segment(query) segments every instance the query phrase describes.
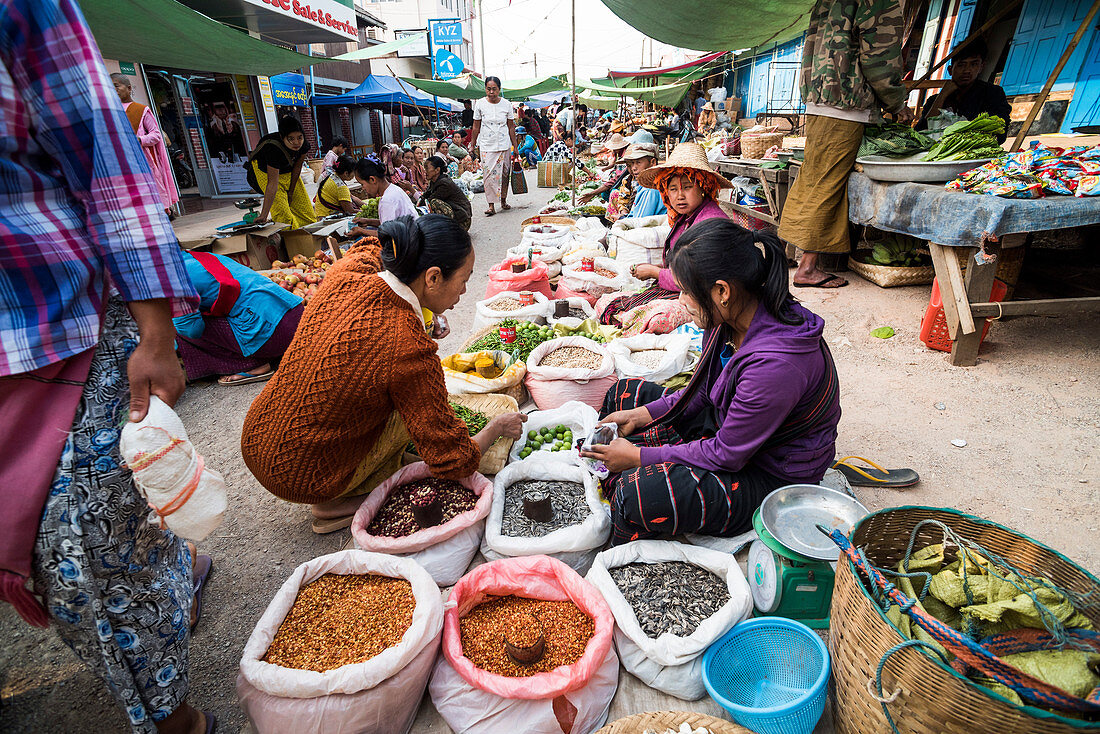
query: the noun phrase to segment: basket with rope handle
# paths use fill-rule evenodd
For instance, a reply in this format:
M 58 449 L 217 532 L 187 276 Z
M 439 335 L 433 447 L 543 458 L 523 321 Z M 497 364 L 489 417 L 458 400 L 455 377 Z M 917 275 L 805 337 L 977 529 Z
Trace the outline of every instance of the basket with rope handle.
M 728 721 L 697 712 L 671 711 L 661 711 L 636 714 L 615 721 L 596 731 L 595 734 L 643 734 L 648 731 L 664 734 L 667 729 L 677 730 L 681 724 L 686 723 L 694 729 L 701 727 L 707 729 L 713 734 L 752 734 L 748 729 Z

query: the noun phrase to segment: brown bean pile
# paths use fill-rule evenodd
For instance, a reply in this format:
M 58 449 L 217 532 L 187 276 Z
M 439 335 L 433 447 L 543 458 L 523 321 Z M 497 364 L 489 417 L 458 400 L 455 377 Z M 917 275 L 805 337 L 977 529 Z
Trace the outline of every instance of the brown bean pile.
M 463 654 L 478 667 L 488 672 L 509 677 L 525 677 L 552 670 L 560 666 L 574 664 L 581 658 L 589 641 L 594 634 L 594 622 L 590 616 L 570 601 L 542 601 L 510 595 L 502 597 L 489 596 L 487 600 L 470 610 L 460 621 L 460 632 Z M 541 626 L 545 642 L 545 653 L 542 659 L 531 665 L 517 665 L 505 652 L 505 634 L 530 625 L 533 616 Z
M 584 348 L 575 346 L 565 346 L 554 350 L 543 357 L 538 366 L 572 368 L 597 369 L 603 364 L 603 358 L 600 354 Z
M 514 311 L 525 307 L 518 299 L 506 297 L 497 300 L 492 303 L 488 304 L 491 309 L 501 312 Z
M 340 575 L 328 573 L 300 589 L 295 601 L 263 657 L 263 661 L 283 667 L 322 672 L 350 664 L 367 661 L 400 641 L 411 625 L 415 601 L 410 582 L 405 580 L 374 575 Z
M 595 266 L 593 271 L 597 274 L 606 278 L 614 278 L 618 277 L 618 273 L 608 269 L 599 266 Z
M 414 518 L 412 508 L 414 500 L 418 500 L 434 492 L 442 505 L 442 525 L 463 512 L 473 509 L 479 498 L 474 492 L 455 480 L 441 479 L 430 477 L 400 485 L 389 496 L 367 528 L 367 533 L 374 536 L 405 537 L 422 529 Z

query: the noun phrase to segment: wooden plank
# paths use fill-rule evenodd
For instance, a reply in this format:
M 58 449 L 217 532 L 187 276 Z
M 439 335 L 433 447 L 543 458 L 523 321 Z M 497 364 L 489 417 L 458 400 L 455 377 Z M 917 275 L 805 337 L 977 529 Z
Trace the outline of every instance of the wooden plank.
M 768 206 L 773 218 L 777 218 L 781 215 L 772 192 L 772 188 L 764 174 L 764 169 L 759 170 L 759 178 Z
M 1051 315 L 1081 313 L 1090 313 L 1100 311 L 1100 297 L 1084 297 L 1080 298 L 1040 299 L 999 303 L 994 302 L 974 303 L 969 306 L 974 317 L 995 318 L 1002 316 L 1020 316 Z
M 964 314 L 972 318 L 973 330 L 969 332 L 965 330 L 953 341 L 950 360 L 952 365 L 961 366 L 971 366 L 975 365 L 986 322 L 986 318 L 974 318 L 970 306 L 970 302 L 988 298 L 992 288 L 997 268 L 997 260 L 1001 249 L 999 243 L 991 241 L 985 243 L 985 252 L 992 257 L 981 263 L 976 262 L 972 252 L 968 253 L 968 259 L 965 281 L 964 301 L 960 306 L 960 318 Z
M 731 208 L 739 212 L 766 222 L 770 224 L 778 226 L 778 218 L 768 214 L 734 202 L 721 202 L 723 207 Z
M 945 318 L 948 327 L 949 335 L 952 340 L 956 339 L 961 321 L 961 317 L 958 303 L 960 298 L 965 299 L 961 269 L 952 248 L 929 242 L 929 249 L 932 256 L 941 295 Z M 972 328 L 972 318 L 970 324 Z

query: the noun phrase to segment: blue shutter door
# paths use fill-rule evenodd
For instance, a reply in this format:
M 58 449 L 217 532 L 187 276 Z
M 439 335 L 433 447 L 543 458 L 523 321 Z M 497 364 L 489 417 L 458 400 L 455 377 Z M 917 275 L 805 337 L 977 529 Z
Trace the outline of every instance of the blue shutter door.
M 1007 95 L 1030 94 L 1038 93 L 1091 6 L 1090 0 L 1025 0 L 1002 78 L 1002 85 Z M 1057 91 L 1073 88 L 1087 51 L 1085 44 L 1079 44 L 1052 88 Z
M 1088 50 L 1075 86 L 1073 96 L 1060 131 L 1065 134 L 1071 133 L 1074 127 L 1100 124 L 1100 34 L 1094 29 Z
M 978 0 L 963 0 L 956 17 L 956 23 L 952 39 L 951 46 L 949 50 L 953 50 L 966 39 L 970 32 L 973 22 Z

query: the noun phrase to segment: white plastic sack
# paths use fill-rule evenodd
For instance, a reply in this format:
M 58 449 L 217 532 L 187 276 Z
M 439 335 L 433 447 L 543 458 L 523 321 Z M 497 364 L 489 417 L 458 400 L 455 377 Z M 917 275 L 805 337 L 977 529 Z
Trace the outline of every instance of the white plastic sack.
M 550 340 L 535 347 L 527 359 L 527 373 L 524 382 L 536 405 L 543 410 L 556 408 L 571 400 L 578 400 L 595 408 L 601 406 L 607 391 L 616 380 L 614 360 L 604 345 L 582 336 L 568 336 Z M 553 351 L 568 346 L 577 346 L 602 356 L 600 366 L 593 368 L 539 366 L 542 359 Z
M 549 301 L 548 308 L 547 322 L 552 325 L 562 323 L 568 327 L 574 329 L 578 327 L 584 320 L 597 318 L 598 316 L 593 306 L 586 299 L 578 297 L 570 297 L 566 299 L 557 299 Z M 568 316 L 559 318 L 554 316 L 555 310 L 555 305 L 557 300 L 567 300 L 571 309 L 581 309 L 585 314 L 585 318 L 580 318 Z
M 152 395 L 146 418 L 137 423 L 127 422 L 121 431 L 119 449 L 123 461 L 132 471 L 135 484 L 154 510 L 150 517 L 150 522 L 164 525 L 175 534 L 194 541 L 200 541 L 221 524 L 227 505 L 226 487 L 222 474 L 206 466 L 203 457 L 195 450 L 178 415 L 157 396 Z
M 728 93 L 725 87 L 715 87 L 707 90 L 710 101 L 717 111 L 718 106 L 722 104 L 726 101 Z
M 564 265 L 562 271 L 562 283 L 571 290 L 577 292 L 586 292 L 598 296 L 628 289 L 635 280 L 629 275 L 629 267 L 625 267 L 616 261 L 605 257 L 596 257 L 594 265 L 615 273 L 615 276 L 605 276 L 595 272 L 588 272 L 580 270 L 581 263 L 577 262 Z
M 616 620 L 615 637 L 616 646 L 625 668 L 649 686 L 686 700 L 697 700 L 707 694 L 702 679 L 702 656 L 708 646 L 749 615 L 752 609 L 751 591 L 736 559 L 733 555 L 671 541 L 641 540 L 624 544 L 599 553 L 585 579 L 600 590 Z M 636 562 L 651 563 L 666 561 L 688 562 L 711 571 L 726 581 L 731 598 L 720 610 L 702 622 L 692 635 L 684 637 L 666 633 L 655 639 L 648 637 L 642 630 L 632 609 L 609 574 L 609 569 Z
M 582 258 L 597 258 L 606 257 L 605 253 L 601 247 L 594 243 L 585 241 L 578 241 L 578 245 L 562 256 L 561 262 L 563 266 L 579 263 Z
M 507 250 L 508 259 L 517 259 L 530 257 L 534 260 L 550 263 L 557 262 L 570 248 L 570 242 L 568 241 L 560 246 L 550 246 L 533 243 L 522 243 Z
M 661 265 L 663 258 L 664 244 L 671 230 L 666 215 L 625 219 L 617 221 L 612 227 L 609 236 L 609 249 L 615 249 L 615 259 L 629 271 L 630 266 L 641 264 L 650 264 Z
M 310 560 L 297 567 L 276 593 L 245 645 L 236 686 L 241 705 L 259 734 L 290 732 L 297 734 L 352 734 L 371 732 L 407 732 L 411 727 L 440 643 L 444 612 L 438 587 L 427 572 L 410 559 L 356 550 L 347 550 Z M 409 580 L 416 602 L 411 625 L 400 642 L 369 660 L 323 672 L 283 668 L 261 660 L 296 598 L 300 588 L 327 573 L 346 574 L 372 573 Z
M 316 183 L 313 170 L 307 165 L 303 165 L 299 177 L 300 181 L 304 184 L 311 184 Z
M 568 225 L 544 223 L 545 224 L 532 224 L 524 227 L 520 246 L 525 252 L 529 244 L 548 248 L 561 249 L 567 247 L 572 237 L 572 228 Z
M 691 337 L 685 334 L 645 334 L 612 340 L 607 346 L 615 361 L 617 372 L 620 378 L 639 378 L 658 383 L 663 382 L 685 370 L 689 360 L 689 351 L 692 342 Z M 631 358 L 632 352 L 662 348 L 667 353 L 657 367 L 649 368 L 635 362 Z
M 535 454 L 519 462 L 510 463 L 495 476 L 493 502 L 481 548 L 482 554 L 489 560 L 498 560 L 505 557 L 546 555 L 556 558 L 582 574 L 588 570 L 593 560 L 610 535 L 610 514 L 607 506 L 601 500 L 596 479 L 582 467 Z M 503 536 L 501 532 L 506 489 L 515 483 L 523 480 L 540 480 L 576 482 L 584 484 L 587 503 L 592 513 L 580 524 L 558 529 L 540 538 Z
M 606 238 L 609 231 L 598 217 L 582 217 L 576 221 L 574 236 L 574 240 L 582 239 L 589 242 L 602 245 L 606 243 Z
M 497 311 L 490 306 L 503 298 L 509 298 L 520 300 L 519 292 L 504 291 L 496 294 L 475 304 L 475 316 L 472 331 L 476 332 L 489 325 L 497 323 L 508 318 L 531 321 L 541 324 L 545 323 L 548 309 L 552 309 L 546 296 L 538 292 L 534 292 L 535 304 L 512 311 Z
M 450 368 L 450 360 L 457 355 L 441 358 L 448 394 L 481 394 L 502 392 L 522 382 L 526 374 L 526 364 L 520 360 L 508 365 L 511 355 L 500 350 L 492 351 L 497 366 L 505 371 L 497 377 L 490 379 L 481 377 L 477 372 L 462 372 Z
M 581 438 L 593 430 L 598 422 L 599 416 L 596 410 L 587 404 L 577 401 L 570 401 L 555 409 L 531 412 L 524 426 L 525 432 L 533 431 L 537 432 L 544 427 L 553 428 L 559 425 L 564 425 L 572 431 L 575 438 Z M 576 464 L 580 459 L 575 447 L 567 451 L 554 452 L 541 450 L 531 455 Z M 508 457 L 511 462 L 517 462 L 521 460 L 520 454 L 526 442 L 526 434 L 514 443 Z

